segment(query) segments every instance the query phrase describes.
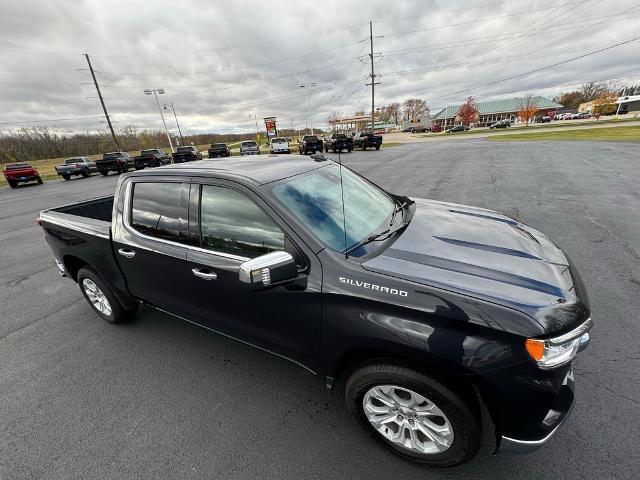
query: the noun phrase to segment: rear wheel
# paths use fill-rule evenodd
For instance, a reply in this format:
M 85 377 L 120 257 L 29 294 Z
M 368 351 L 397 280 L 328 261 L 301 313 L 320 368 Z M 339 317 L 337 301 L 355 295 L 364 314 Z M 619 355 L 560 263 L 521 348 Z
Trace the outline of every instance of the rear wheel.
M 67 174 L 63 175 L 62 176 L 65 181 L 69 181 L 70 179 L 70 175 L 65 175 Z
M 364 143 L 362 146 L 362 150 L 365 151 L 366 150 L 366 146 Z
M 8 183 L 10 187 L 11 188 L 15 188 L 17 187 L 17 183 L 12 181 L 8 181 Z
M 113 323 L 119 323 L 130 319 L 137 308 L 130 310 L 125 310 L 118 301 L 111 290 L 103 280 L 94 271 L 89 268 L 83 268 L 79 270 L 77 277 L 80 288 L 85 298 L 98 315 L 108 322 Z
M 105 170 L 101 170 L 99 171 L 101 175 L 106 176 L 107 176 L 109 172 Z
M 90 176 L 90 172 L 89 169 L 85 168 L 85 170 L 84 168 L 81 175 L 85 178 L 89 177 Z
M 43 184 L 43 181 L 39 175 L 37 178 L 37 183 L 41 185 Z
M 376 150 L 380 150 L 380 146 L 379 145 L 375 147 Z
M 474 457 L 479 449 L 481 434 L 481 422 L 473 397 L 461 393 L 418 371 L 391 363 L 370 363 L 354 371 L 346 382 L 345 397 L 348 408 L 354 418 L 376 438 L 399 455 L 417 462 L 433 466 L 451 466 L 463 463 Z

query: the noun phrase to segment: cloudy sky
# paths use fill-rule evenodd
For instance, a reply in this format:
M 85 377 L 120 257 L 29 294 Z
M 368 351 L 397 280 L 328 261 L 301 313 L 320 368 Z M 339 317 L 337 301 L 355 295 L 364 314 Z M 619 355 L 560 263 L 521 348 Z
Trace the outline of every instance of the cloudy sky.
M 616 79 L 621 84 L 640 83 L 640 41 L 636 41 L 545 70 L 501 82 L 494 82 L 615 45 L 640 36 L 640 2 L 636 0 L 405 0 L 319 1 L 141 0 L 0 0 L 0 129 L 37 125 L 75 129 L 106 130 L 101 111 L 83 53 L 89 53 L 115 127 L 161 128 L 161 120 L 153 97 L 143 95 L 144 88 L 165 88 L 161 103 L 174 103 L 184 132 L 240 132 L 255 129 L 253 117 L 277 116 L 280 126 L 304 127 L 307 120 L 308 91 L 299 84 L 316 83 L 310 92 L 311 118 L 315 127 L 324 123 L 331 110 L 347 114 L 370 109 L 369 66 L 369 20 L 373 21 L 376 80 L 382 83 L 376 89 L 376 106 L 413 97 L 424 98 L 433 111 L 473 95 L 480 100 L 515 97 L 531 92 L 551 97 L 588 80 Z M 167 119 L 169 128 L 175 127 L 172 117 Z

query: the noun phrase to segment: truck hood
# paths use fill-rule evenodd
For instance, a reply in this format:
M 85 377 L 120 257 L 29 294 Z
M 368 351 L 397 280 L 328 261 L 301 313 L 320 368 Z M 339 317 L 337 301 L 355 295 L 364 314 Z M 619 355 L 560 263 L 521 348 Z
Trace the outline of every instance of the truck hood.
M 543 234 L 500 213 L 480 208 L 448 203 L 417 199 L 414 214 L 408 227 L 383 254 L 364 262 L 364 269 L 478 298 L 516 309 L 533 317 L 547 333 L 568 327 L 588 313 L 588 304 L 582 283 L 566 255 Z

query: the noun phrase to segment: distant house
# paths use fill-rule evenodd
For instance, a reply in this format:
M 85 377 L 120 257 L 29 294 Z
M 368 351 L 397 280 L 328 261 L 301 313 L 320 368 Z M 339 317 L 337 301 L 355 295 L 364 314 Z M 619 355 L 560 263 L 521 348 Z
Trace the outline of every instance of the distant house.
M 413 119 L 403 121 L 401 127 L 403 129 L 412 127 L 417 128 L 423 127 L 428 129 L 431 128 L 432 124 L 433 117 L 429 114 L 424 114 L 420 116 L 412 118 Z
M 506 119 L 515 122 L 517 119 L 517 114 L 521 109 L 525 99 L 519 98 L 486 101 L 477 103 L 478 111 L 478 117 L 473 126 L 487 126 L 497 121 Z M 460 123 L 456 117 L 461 105 L 452 105 L 444 108 L 433 117 L 433 123 L 438 124 L 444 127 L 448 127 Z M 555 111 L 563 106 L 542 96 L 534 96 L 531 100 L 534 105 L 539 109 L 537 116 L 546 116 L 548 111 Z

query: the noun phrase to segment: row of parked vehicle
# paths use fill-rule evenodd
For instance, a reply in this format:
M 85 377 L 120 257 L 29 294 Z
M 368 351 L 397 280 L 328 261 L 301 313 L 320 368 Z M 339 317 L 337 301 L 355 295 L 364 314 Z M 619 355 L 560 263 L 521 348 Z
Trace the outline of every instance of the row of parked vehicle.
M 182 146 L 170 155 L 160 148 L 142 150 L 138 156 L 132 156 L 125 152 L 106 152 L 101 159 L 94 161 L 85 156 L 73 157 L 65 160 L 62 164 L 55 166 L 56 173 L 67 181 L 76 176 L 88 177 L 95 173 L 105 176 L 112 172 L 119 174 L 127 172 L 133 169 L 138 170 L 166 165 L 172 163 L 182 163 L 204 159 L 202 154 L 195 146 Z M 350 134 L 336 133 L 320 138 L 316 135 L 305 135 L 298 140 L 298 151 L 304 155 L 322 152 L 350 152 L 355 148 L 365 150 L 370 147 L 378 151 L 382 144 L 382 136 L 369 131 Z M 27 162 L 5 164 L 3 173 L 10 187 L 14 188 L 20 183 L 35 182 L 42 184 L 43 182 L 38 170 Z M 270 154 L 291 154 L 291 142 L 290 138 L 278 137 L 270 140 L 269 149 Z M 227 143 L 213 143 L 208 150 L 208 158 L 231 157 L 231 151 Z M 255 141 L 249 140 L 240 142 L 240 155 L 258 155 L 262 153 L 259 145 Z

